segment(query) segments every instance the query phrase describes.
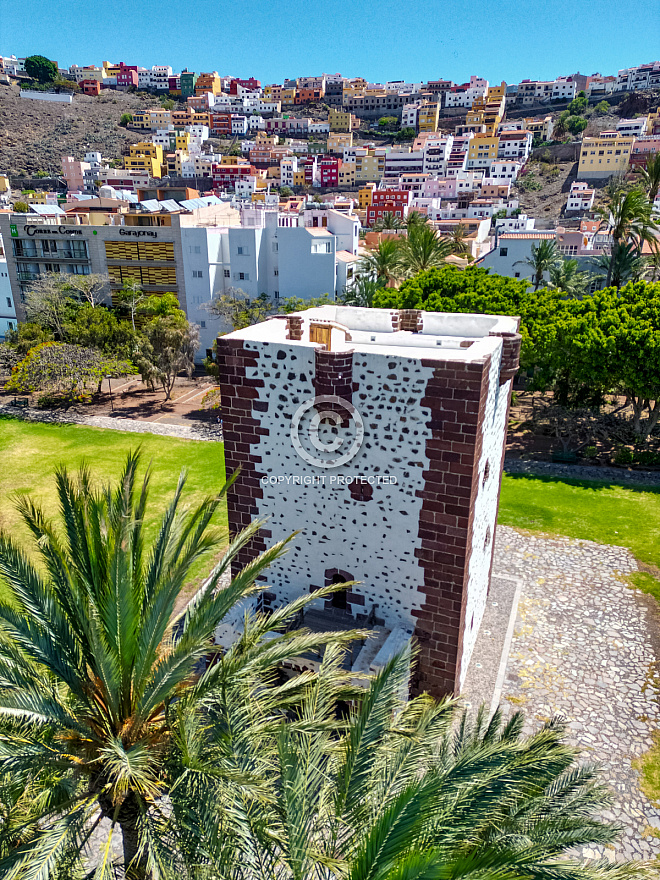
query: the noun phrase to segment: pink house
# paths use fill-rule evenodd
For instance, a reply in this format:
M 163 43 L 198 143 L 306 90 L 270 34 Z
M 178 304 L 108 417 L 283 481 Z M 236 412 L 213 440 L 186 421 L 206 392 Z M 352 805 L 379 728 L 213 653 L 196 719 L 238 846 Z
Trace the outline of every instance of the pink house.
M 68 191 L 82 190 L 84 187 L 84 171 L 90 169 L 90 164 L 84 161 L 76 160 L 70 156 L 66 156 L 61 159 L 63 176 L 67 183 Z

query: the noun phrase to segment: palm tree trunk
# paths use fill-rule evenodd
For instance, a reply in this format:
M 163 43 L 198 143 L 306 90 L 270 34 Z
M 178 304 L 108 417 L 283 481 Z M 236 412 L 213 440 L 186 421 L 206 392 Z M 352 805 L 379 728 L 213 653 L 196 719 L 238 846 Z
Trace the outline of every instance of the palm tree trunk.
M 134 796 L 129 794 L 121 809 L 118 822 L 122 832 L 124 869 L 126 880 L 147 880 L 147 860 L 145 852 L 139 854 L 138 809 Z

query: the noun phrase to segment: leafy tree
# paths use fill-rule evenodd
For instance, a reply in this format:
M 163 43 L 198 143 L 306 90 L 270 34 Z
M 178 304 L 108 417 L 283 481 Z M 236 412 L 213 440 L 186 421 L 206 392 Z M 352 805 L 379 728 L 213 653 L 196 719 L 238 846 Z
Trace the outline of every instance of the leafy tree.
M 428 225 L 418 225 L 409 229 L 405 238 L 401 240 L 399 248 L 401 264 L 405 277 L 410 277 L 418 273 L 444 265 L 445 258 L 452 253 L 452 246 L 449 241 L 440 238 L 434 228 Z
M 81 854 L 99 819 L 107 820 L 107 844 L 96 878 L 112 877 L 111 848 L 113 837 L 121 830 L 124 875 L 130 880 L 182 876 L 180 845 L 193 830 L 184 818 L 194 781 L 194 753 L 187 750 L 202 733 L 200 724 L 214 723 L 224 708 L 223 695 L 230 694 L 232 716 L 245 718 L 246 702 L 235 698 L 252 694 L 284 713 L 309 675 L 293 686 L 274 684 L 278 664 L 328 642 L 347 643 L 355 634 L 312 635 L 290 631 L 292 622 L 309 601 L 337 590 L 328 587 L 264 617 L 238 607 L 261 589 L 254 581 L 284 550 L 287 542 L 277 543 L 227 582 L 234 560 L 261 527 L 257 521 L 234 537 L 207 581 L 182 612 L 177 614 L 193 564 L 212 558 L 226 542 L 226 535 L 213 525 L 230 482 L 192 509 L 183 506 L 185 474 L 181 474 L 174 497 L 164 510 L 152 545 L 144 532 L 156 513 L 149 508 L 149 471 L 139 485 L 140 454 L 131 453 L 116 485 L 97 487 L 85 466 L 74 478 L 62 467 L 55 475 L 60 514 L 56 523 L 27 495 L 19 499 L 17 507 L 33 538 L 33 558 L 7 533 L 0 534 L 0 619 L 4 636 L 0 642 L 0 751 L 3 771 L 32 793 L 34 808 L 31 821 L 0 866 L 3 877 L 52 877 L 63 860 L 79 867 Z M 213 777 L 213 786 L 225 784 L 258 799 L 268 790 L 248 766 L 243 774 L 228 751 Z M 230 614 L 243 624 L 243 634 L 210 665 L 203 667 L 217 628 Z M 196 778 L 204 786 L 211 784 L 201 773 Z
M 261 294 L 257 297 L 252 299 L 240 288 L 229 287 L 224 295 L 216 296 L 205 307 L 211 316 L 221 318 L 228 322 L 234 330 L 241 329 L 263 321 L 271 312 L 272 304 L 266 294 Z
M 135 372 L 134 367 L 128 362 L 106 357 L 96 350 L 75 345 L 52 342 L 46 342 L 33 347 L 26 356 L 12 371 L 12 375 L 6 386 L 6 390 L 16 393 L 31 393 L 37 391 L 45 391 L 49 395 L 55 395 L 65 402 L 70 403 L 87 393 L 90 386 L 98 387 L 104 378 L 130 374 Z
M 586 111 L 588 104 L 588 100 L 585 92 L 581 91 L 569 104 L 567 108 L 569 115 L 582 115 Z
M 386 239 L 379 242 L 377 247 L 364 253 L 358 265 L 360 274 L 373 278 L 378 282 L 387 285 L 393 284 L 402 275 L 401 254 L 397 239 Z
M 25 71 L 31 78 L 41 83 L 49 83 L 54 81 L 58 74 L 57 65 L 42 55 L 34 55 L 25 58 Z
M 411 127 L 403 127 L 394 136 L 397 141 L 402 141 L 413 140 L 416 136 L 416 130 Z
M 642 184 L 650 202 L 653 203 L 660 189 L 660 151 L 650 155 L 647 159 L 645 167 L 639 169 Z
M 161 105 L 164 110 L 170 111 L 174 109 L 176 105 L 176 102 L 170 98 L 163 97 L 161 99 Z
M 379 118 L 378 123 L 379 127 L 387 129 L 398 124 L 397 117 L 387 116 L 383 117 Z
M 28 213 L 30 208 L 28 203 L 20 200 L 14 203 L 13 210 L 18 213 Z
M 133 117 L 131 113 L 126 112 L 121 115 L 120 120 L 120 125 L 125 128 L 133 122 Z
M 543 240 L 537 244 L 532 244 L 531 248 L 530 257 L 515 263 L 515 265 L 525 265 L 531 267 L 533 270 L 532 280 L 534 285 L 534 291 L 538 290 L 544 279 L 544 274 L 547 273 L 560 262 L 561 258 L 557 250 L 555 242 L 550 240 Z
M 284 199 L 285 198 L 287 199 L 292 197 L 294 193 L 292 189 L 288 186 L 284 186 L 280 188 L 279 193 L 280 197 Z
M 589 121 L 578 115 L 571 115 L 567 121 L 567 127 L 571 134 L 576 136 L 586 129 Z
M 183 319 L 186 313 L 180 308 L 180 304 L 177 295 L 170 292 L 158 295 L 152 295 L 145 298 L 143 302 L 138 305 L 138 314 L 151 317 L 177 317 Z
M 516 181 L 516 185 L 523 191 L 539 191 L 543 188 L 543 184 L 536 177 L 534 173 L 530 171 L 528 173 L 519 175 Z
M 153 387 L 157 384 L 161 386 L 165 394 L 165 401 L 170 400 L 177 376 L 183 371 L 190 378 L 194 370 L 194 356 L 199 343 L 199 331 L 196 325 L 189 323 L 184 316 L 171 315 L 156 318 L 149 322 L 144 329 L 144 336 L 141 342 L 139 351 L 135 354 L 135 362 L 141 374 L 143 381 Z
M 294 297 L 288 297 L 281 300 L 274 306 L 274 313 L 279 314 L 288 314 L 305 310 L 311 308 L 315 308 L 334 303 L 334 300 L 327 294 L 323 294 L 322 296 L 305 299 Z
M 64 289 L 62 276 L 51 273 L 41 276 L 31 284 L 25 295 L 25 310 L 29 321 L 36 323 L 52 333 L 60 341 L 64 341 L 66 336 L 64 326 L 66 321 L 71 315 L 73 302 L 71 297 Z
M 53 334 L 38 323 L 37 322 L 19 322 L 14 330 L 9 330 L 6 338 L 7 344 L 17 352 L 20 361 L 28 353 L 31 348 L 42 343 L 53 341 Z
M 64 327 L 65 336 L 68 342 L 88 348 L 94 348 L 105 354 L 128 359 L 132 357 L 136 344 L 136 335 L 131 326 L 128 322 L 119 320 L 113 311 L 101 306 L 94 307 L 87 302 L 77 309 L 70 319 L 65 322 Z
M 605 100 L 603 100 L 597 104 L 594 109 L 596 115 L 607 115 L 611 110 L 610 104 Z
M 130 317 L 132 329 L 135 333 L 136 327 L 135 319 L 142 304 L 146 301 L 147 297 L 144 293 L 140 283 L 133 279 L 124 282 L 121 290 L 115 292 L 114 296 L 116 301 L 119 312 L 127 313 Z

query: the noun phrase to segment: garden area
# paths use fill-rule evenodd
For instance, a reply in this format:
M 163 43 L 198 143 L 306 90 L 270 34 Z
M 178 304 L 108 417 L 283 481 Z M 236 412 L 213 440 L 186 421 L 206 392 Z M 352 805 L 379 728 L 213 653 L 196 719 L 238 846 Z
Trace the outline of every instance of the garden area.
M 54 476 L 55 468 L 62 463 L 73 475 L 83 463 L 89 464 L 95 478 L 110 482 L 116 481 L 128 452 L 140 447 L 142 455 L 141 479 L 147 466 L 151 465 L 150 497 L 152 510 L 161 511 L 176 488 L 178 477 L 184 467 L 187 472 L 187 492 L 191 503 L 199 503 L 204 497 L 217 493 L 224 483 L 224 460 L 222 444 L 162 437 L 151 434 L 137 436 L 117 431 L 67 424 L 42 424 L 0 417 L 0 453 L 3 463 L 0 479 L 0 528 L 25 545 L 29 542 L 28 530 L 15 510 L 14 497 L 16 493 L 28 493 L 31 499 L 42 504 L 47 515 L 54 516 L 57 512 Z M 208 572 L 208 561 L 196 563 L 191 570 L 191 577 L 184 598 L 189 598 L 193 589 Z M 146 523 L 147 541 L 156 539 L 157 522 Z M 224 511 L 218 526 L 227 527 Z

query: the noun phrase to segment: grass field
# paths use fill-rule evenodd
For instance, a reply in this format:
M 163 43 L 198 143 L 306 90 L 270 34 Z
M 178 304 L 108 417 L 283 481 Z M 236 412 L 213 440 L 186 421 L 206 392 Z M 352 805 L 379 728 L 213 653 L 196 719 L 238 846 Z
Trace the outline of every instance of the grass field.
M 651 566 L 660 567 L 660 488 L 647 489 L 634 486 L 620 486 L 612 484 L 519 475 L 504 475 L 500 500 L 499 523 L 529 530 L 591 540 L 599 543 L 616 545 L 628 548 L 639 561 Z
M 41 502 L 47 513 L 52 516 L 57 512 L 53 475 L 57 464 L 63 463 L 73 472 L 85 461 L 100 483 L 116 482 L 128 451 L 141 447 L 142 453 L 141 477 L 150 461 L 152 465 L 149 510 L 157 518 L 162 513 L 175 488 L 181 468 L 187 468 L 188 476 L 185 498 L 187 503 L 196 502 L 220 489 L 224 480 L 224 459 L 222 443 L 181 440 L 149 434 L 141 435 L 74 425 L 28 423 L 17 419 L 0 417 L 0 527 L 22 542 L 28 543 L 31 537 L 13 508 L 12 497 L 17 492 L 28 492 L 32 498 Z M 191 586 L 211 567 L 211 562 L 202 560 L 192 572 L 193 580 Z M 153 518 L 147 527 L 147 537 L 155 534 L 156 522 Z M 225 512 L 217 524 L 226 525 Z

